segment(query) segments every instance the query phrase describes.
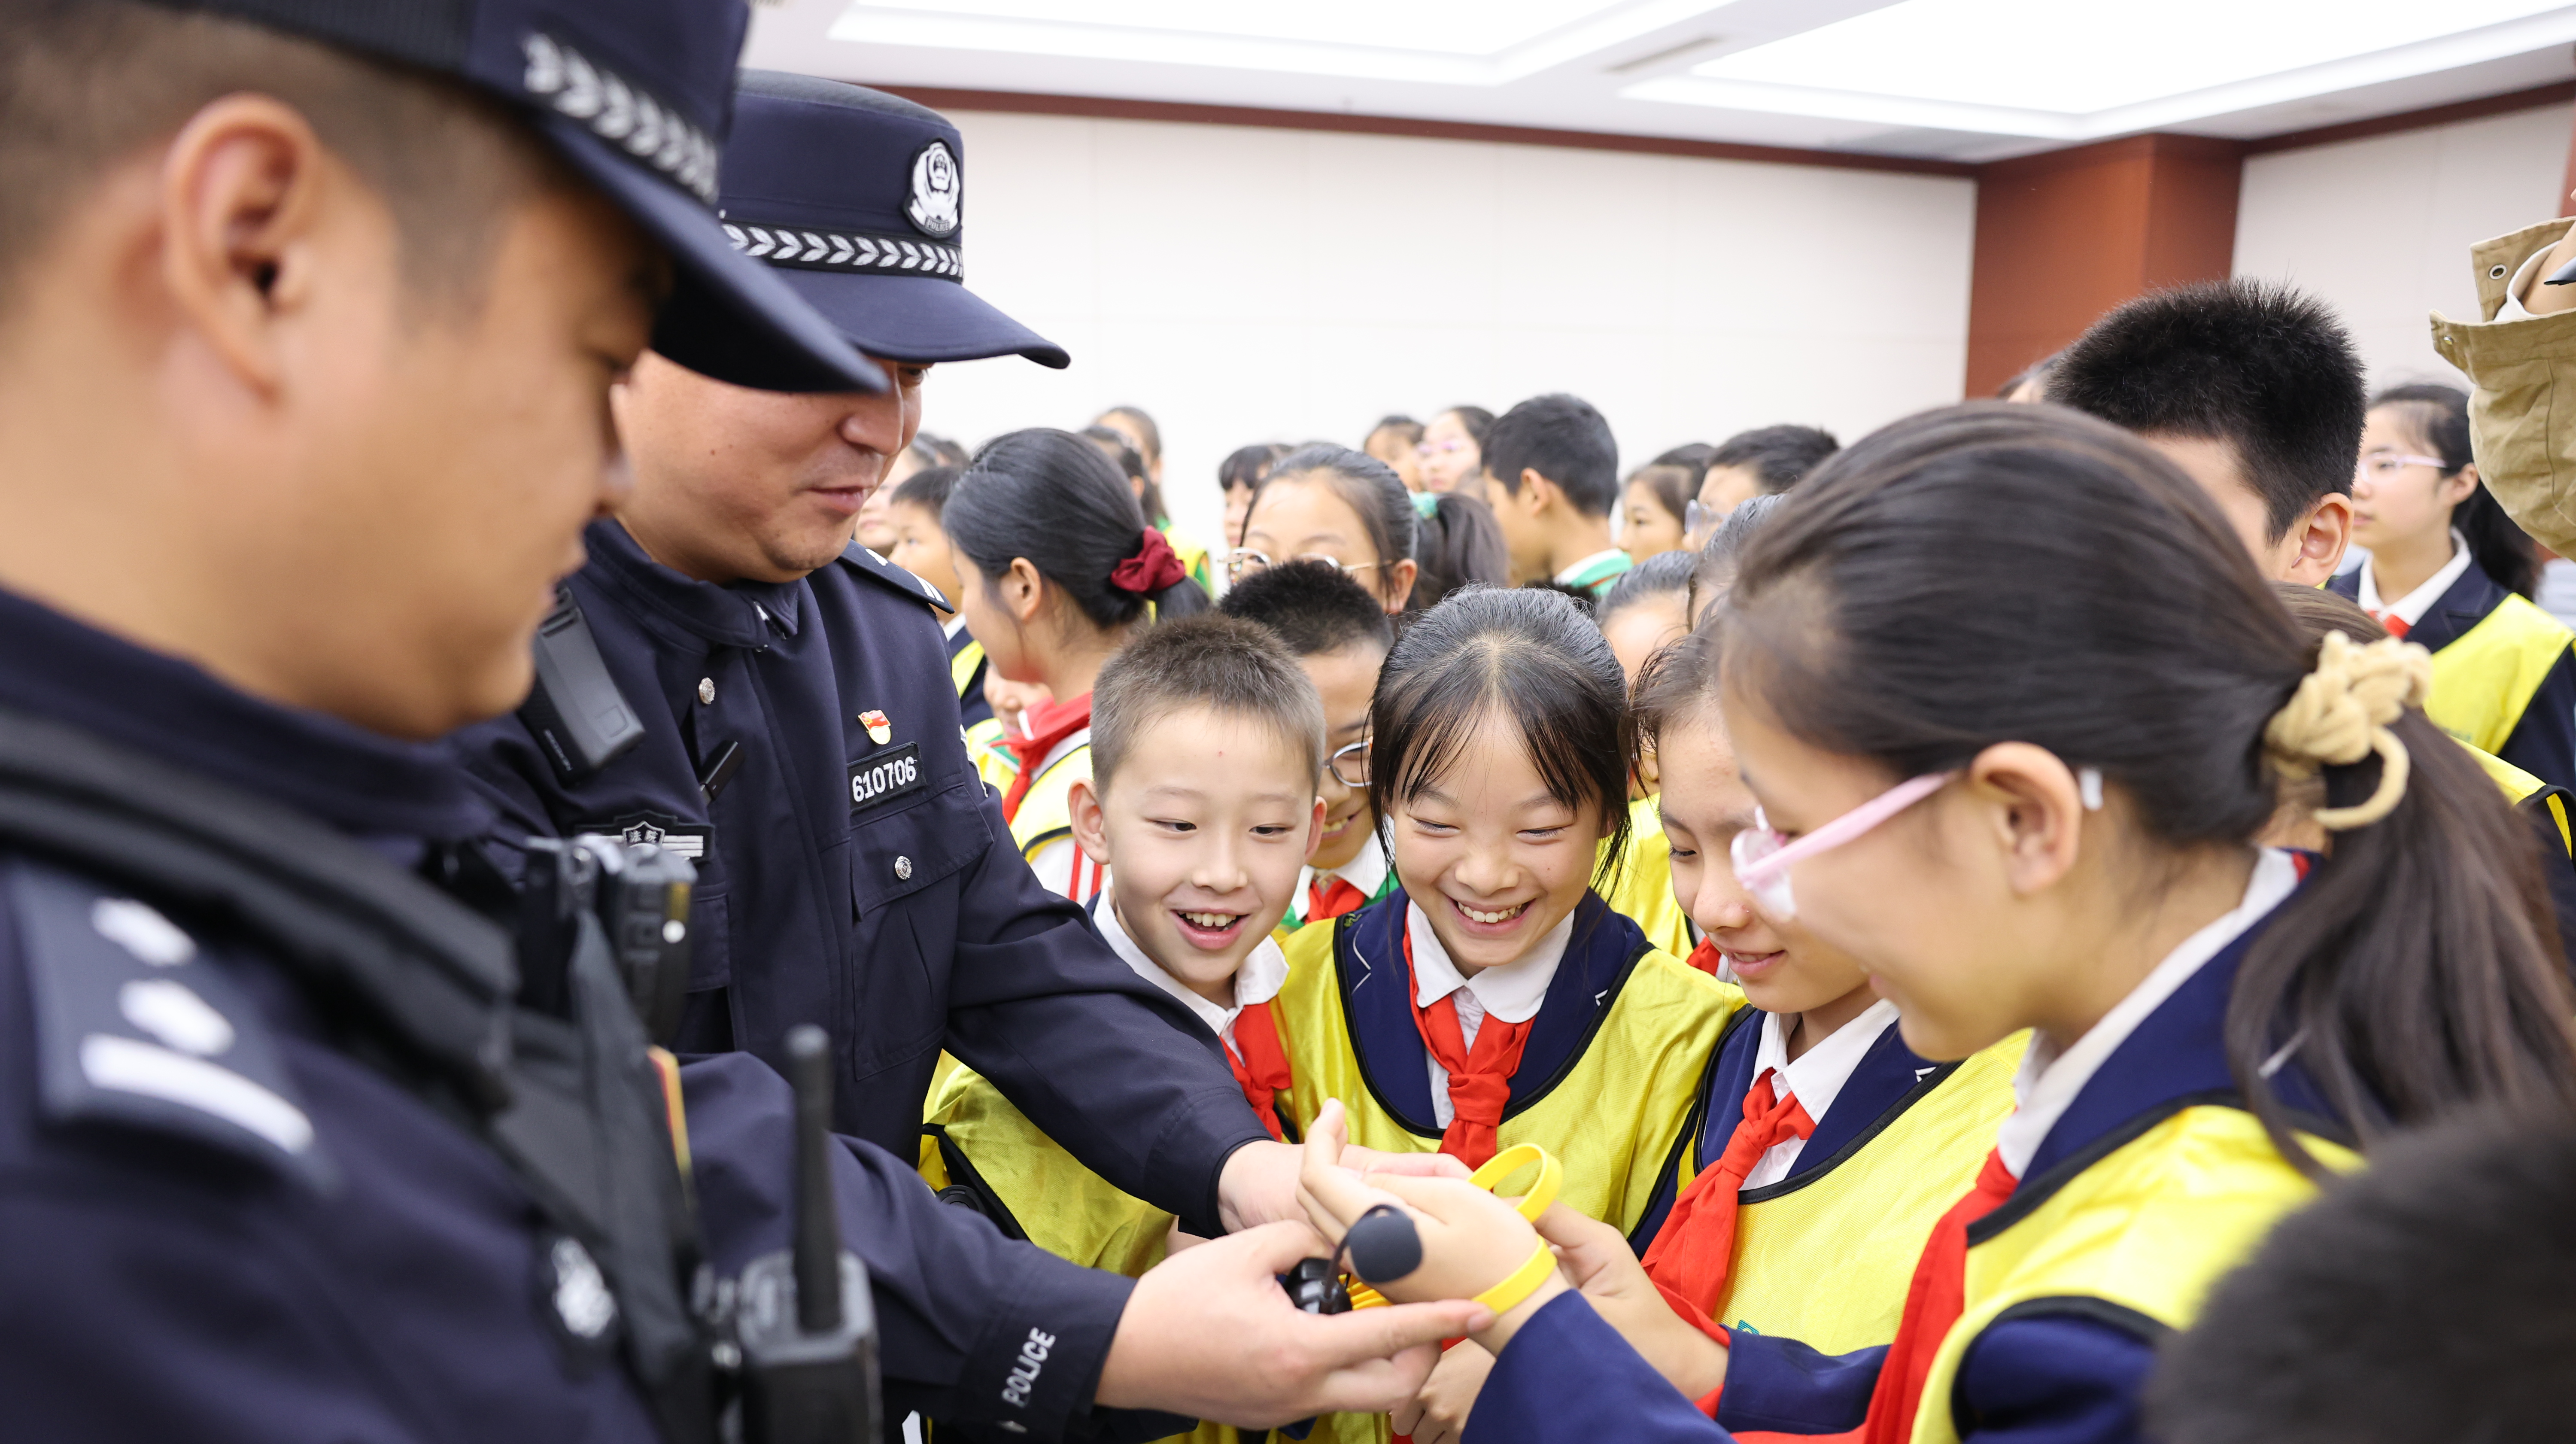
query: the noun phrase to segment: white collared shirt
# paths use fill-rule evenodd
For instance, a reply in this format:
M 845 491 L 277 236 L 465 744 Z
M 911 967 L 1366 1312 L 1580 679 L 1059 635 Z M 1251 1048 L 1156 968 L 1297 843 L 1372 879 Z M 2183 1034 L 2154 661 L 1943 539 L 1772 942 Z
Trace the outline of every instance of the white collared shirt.
M 1234 1005 L 1222 1008 L 1195 992 L 1148 956 L 1127 931 L 1116 913 L 1112 894 L 1104 890 L 1092 906 L 1095 923 L 1113 950 L 1136 974 L 1161 988 L 1182 1003 L 1223 1041 L 1230 1054 L 1242 1059 L 1235 1040 L 1235 1023 L 1244 1007 L 1269 1002 L 1281 991 L 1289 971 L 1284 953 L 1275 940 L 1266 935 L 1240 965 L 1234 979 Z
M 2213 958 L 2286 899 L 2298 886 L 2297 866 L 2290 852 L 2268 847 L 2261 851 L 2239 906 L 2186 938 L 2094 1026 L 2061 1053 L 2047 1040 L 2034 1033 L 2014 1086 L 2018 1109 L 1999 1128 L 1996 1146 L 2006 1167 L 2019 1179 L 2046 1137 L 2105 1061 L 2159 1007 Z
M 1408 901 L 1407 922 L 1416 982 L 1416 1004 L 1426 1008 L 1445 997 L 1455 996 L 1455 1009 L 1465 1047 L 1472 1050 L 1482 1022 L 1488 1014 L 1512 1025 L 1530 1020 L 1540 1009 L 1570 940 L 1574 916 L 1573 910 L 1522 956 L 1510 963 L 1488 968 L 1468 979 L 1458 971 L 1418 903 Z M 1435 1124 L 1445 1129 L 1455 1116 L 1447 1094 L 1448 1071 L 1426 1051 Z
M 2375 578 L 2375 566 L 2364 566 L 2360 572 L 2358 604 L 2375 618 L 2395 615 L 2411 630 L 2440 598 L 2465 572 L 2473 558 L 2464 535 L 2453 529 L 2451 536 L 2453 549 L 2447 564 L 2392 605 L 2382 600 Z
M 942 623 L 943 636 L 951 641 L 965 627 L 966 621 L 961 612 L 950 614 L 946 621 Z
M 1377 832 L 1373 828 L 1366 836 L 1358 853 L 1346 863 L 1319 874 L 1311 865 L 1302 869 L 1289 912 L 1301 921 L 1306 919 L 1311 903 L 1311 887 L 1324 878 L 1338 878 L 1351 884 L 1366 899 L 1374 900 L 1388 875 L 1389 862 Z
M 1767 1072 L 1773 1075 L 1775 1097 L 1796 1097 L 1812 1122 L 1820 1123 L 1862 1059 L 1899 1016 L 1893 1003 L 1881 999 L 1791 1061 L 1786 1055 L 1786 1026 L 1782 1014 L 1765 1014 L 1757 1047 L 1754 1076 L 1757 1081 Z M 1743 1189 L 1762 1188 L 1786 1178 L 1793 1170 L 1807 1140 L 1791 1136 L 1767 1150 L 1744 1179 Z

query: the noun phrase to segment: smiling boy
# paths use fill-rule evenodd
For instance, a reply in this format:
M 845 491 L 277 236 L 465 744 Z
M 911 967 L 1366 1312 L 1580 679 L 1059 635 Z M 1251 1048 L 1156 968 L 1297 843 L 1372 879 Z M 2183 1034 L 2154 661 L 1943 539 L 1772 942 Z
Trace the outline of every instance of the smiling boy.
M 1261 624 L 1284 643 L 1318 694 L 1324 709 L 1326 763 L 1316 776 L 1324 811 L 1323 824 L 1281 924 L 1283 934 L 1354 911 L 1388 894 L 1396 885 L 1369 800 L 1369 709 L 1381 667 L 1394 640 L 1391 623 L 1377 599 L 1338 568 L 1321 562 L 1292 562 L 1247 575 L 1220 604 L 1225 614 Z
M 1321 768 L 1324 718 L 1314 689 L 1281 644 L 1262 628 L 1241 620 L 1204 615 L 1156 626 L 1105 665 L 1093 689 L 1093 778 L 1074 787 L 1070 801 L 1074 839 L 1111 878 L 1093 905 L 1092 919 L 1113 950 L 1140 976 L 1178 999 L 1206 1028 L 1202 1043 L 1222 1052 L 1256 1112 L 1280 1135 L 1277 1096 L 1290 1082 L 1268 1005 L 1286 977 L 1286 961 L 1269 934 L 1286 911 L 1323 817 L 1315 780 Z M 1004 1229 L 1081 1264 L 1136 1274 L 1164 1256 L 1174 1216 L 1118 1190 L 1085 1169 L 974 1071 L 960 1067 L 932 1097 L 924 1119 L 923 1175 L 951 1201 L 978 1208 Z

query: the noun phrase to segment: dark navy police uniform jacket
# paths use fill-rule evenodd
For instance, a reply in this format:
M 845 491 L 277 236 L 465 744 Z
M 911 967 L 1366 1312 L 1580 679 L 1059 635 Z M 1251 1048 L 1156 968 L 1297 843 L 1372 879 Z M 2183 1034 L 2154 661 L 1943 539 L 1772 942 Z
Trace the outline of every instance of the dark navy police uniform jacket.
M 468 1125 L 359 1057 L 367 1033 L 222 920 L 153 909 L 92 878 L 0 847 L 0 1435 L 31 1441 L 186 1439 L 264 1444 L 369 1440 L 648 1442 L 658 1437 L 623 1367 L 583 1335 L 597 1303 L 564 1268 L 520 1180 Z M 1067 1265 L 934 1198 L 902 1155 L 847 1141 L 835 1161 L 842 1236 L 872 1274 L 889 1408 L 1050 1436 L 1095 1432 L 1087 1401 L 1132 1281 Z M 480 837 L 490 814 L 447 756 L 244 697 L 198 671 L 0 593 L 0 708 L 63 725 L 318 821 L 401 866 L 415 863 L 431 839 Z M 725 1276 L 788 1242 L 791 1098 L 780 1076 L 736 1053 L 684 1069 L 697 1193 L 711 1262 Z M 1007 1399 L 1003 1390 L 1033 1331 L 1053 1339 L 1038 1375 Z M 87 985 L 119 976 L 144 988 Z
M 565 787 L 516 717 L 460 735 L 468 766 L 502 809 L 504 835 L 607 831 L 679 846 L 697 861 L 693 977 L 682 1051 L 744 1049 L 782 1063 L 786 1031 L 802 1021 L 823 1025 L 836 1043 L 838 1129 L 900 1154 L 916 1151 L 923 1103 L 942 1046 L 991 1079 L 1040 1127 L 1115 1186 L 1176 1213 L 1193 1232 L 1214 1235 L 1217 1173 L 1236 1146 L 1266 1138 L 1207 1030 L 1116 958 L 1079 909 L 1039 887 L 966 755 L 944 637 L 930 611 L 927 585 L 860 548 L 796 583 L 709 585 L 659 566 L 612 520 L 589 529 L 590 562 L 570 583 L 614 679 L 647 731 L 643 742 L 576 787 Z

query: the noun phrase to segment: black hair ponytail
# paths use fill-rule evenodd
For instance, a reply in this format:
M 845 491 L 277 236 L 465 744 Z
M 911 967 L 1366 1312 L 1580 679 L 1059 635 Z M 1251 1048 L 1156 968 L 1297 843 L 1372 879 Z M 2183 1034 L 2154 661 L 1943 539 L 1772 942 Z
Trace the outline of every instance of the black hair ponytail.
M 1093 425 L 1080 434 L 1103 450 L 1125 476 L 1147 522 L 1157 527 L 1167 524 L 1168 514 L 1158 484 L 1152 477 L 1148 461 L 1122 432 L 1104 425 Z
M 2282 789 L 2262 742 L 2267 725 L 2313 668 L 2315 652 L 2268 589 L 2213 502 L 2181 472 L 2130 435 L 2066 410 L 1986 402 L 1935 410 L 1887 427 L 1825 464 L 1752 540 L 1724 612 L 1726 690 L 1758 699 L 1788 731 L 1902 778 L 1958 768 L 1998 741 L 2031 742 L 2121 788 L 2150 844 L 2169 853 L 2250 847 L 2267 827 Z M 2530 836 L 2468 754 L 2413 710 L 2392 725 L 2414 763 L 2400 802 L 2381 821 L 2334 834 L 2331 852 L 2253 944 L 2235 982 L 2224 1032 L 2238 1089 L 2288 1159 L 2316 1167 L 2291 1133 L 2302 1090 L 2275 1080 L 2284 1061 L 2360 1139 L 2486 1100 L 2576 1110 L 2576 1015 Z M 2371 795 L 2381 768 L 2369 758 L 2324 770 L 2328 801 L 2347 805 Z
M 2513 522 L 2482 479 L 2469 496 L 2453 509 L 2452 524 L 2465 537 L 2475 564 L 2504 589 L 2530 599 L 2538 583 L 2540 563 L 2530 538 Z M 2385 389 L 2370 400 L 2371 409 L 2398 405 L 2442 463 L 2447 477 L 2474 463 L 2466 392 L 2442 384 L 2412 384 Z
M 1006 434 L 987 444 L 951 490 L 941 523 L 953 542 L 989 580 L 1008 572 L 1014 559 L 1027 559 L 1048 582 L 1062 590 L 1092 623 L 1105 630 L 1121 630 L 1145 618 L 1150 603 L 1156 616 L 1167 618 L 1207 611 L 1210 605 L 1205 593 L 1174 566 L 1161 569 L 1157 586 L 1135 591 L 1113 579 L 1125 562 L 1170 551 L 1158 532 L 1150 531 L 1119 468 L 1087 439 L 1061 430 L 1034 428 Z M 1128 568 L 1131 578 L 1142 569 L 1151 578 L 1156 568 Z
M 1457 493 L 1424 493 L 1413 496 L 1418 515 L 1415 555 L 1420 570 L 1406 607 L 1409 615 L 1427 611 L 1460 590 L 1475 585 L 1509 586 L 1509 556 L 1497 521 L 1486 502 Z

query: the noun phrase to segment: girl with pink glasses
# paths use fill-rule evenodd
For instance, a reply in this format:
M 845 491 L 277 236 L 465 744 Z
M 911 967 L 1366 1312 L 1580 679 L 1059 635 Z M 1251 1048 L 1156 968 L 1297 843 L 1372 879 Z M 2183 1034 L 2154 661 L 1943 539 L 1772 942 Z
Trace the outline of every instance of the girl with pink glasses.
M 1897 1011 L 1903 1045 L 1928 1060 L 1964 1059 L 2030 1029 L 2015 1099 L 1972 1186 L 1940 1217 L 1916 1262 L 1892 1345 L 1834 1355 L 1781 1335 L 1731 1330 L 1717 1382 L 1682 1376 L 1659 1346 L 1672 1310 L 1633 1258 L 1578 1220 L 1541 1217 L 1566 1267 L 1471 1336 L 1497 1358 L 1466 1431 L 1479 1444 L 1828 1436 L 1882 1443 L 2135 1440 L 2158 1339 L 2191 1324 L 2209 1287 L 2333 1172 L 2353 1167 L 2387 1131 L 2488 1102 L 2576 1114 L 2576 1017 L 2530 839 L 2491 783 L 2420 711 L 2429 662 L 2402 641 L 2307 643 L 2213 505 L 2185 475 L 2130 436 L 2062 410 L 1987 404 L 1937 410 L 1885 429 L 1823 467 L 1752 544 L 1722 611 L 1721 713 L 1744 781 L 1764 815 L 1733 847 L 1739 878 L 1764 911 L 1849 954 Z M 1390 1298 L 1492 1285 L 1528 1260 L 1534 1239 L 1510 1207 L 1455 1181 L 1334 1178 L 1315 1153 L 1304 1180 L 1328 1236 L 1373 1204 L 1401 1197 L 1427 1241 L 1422 1287 L 1371 1279 Z M 2287 781 L 2323 775 L 2323 855 L 2260 848 Z

